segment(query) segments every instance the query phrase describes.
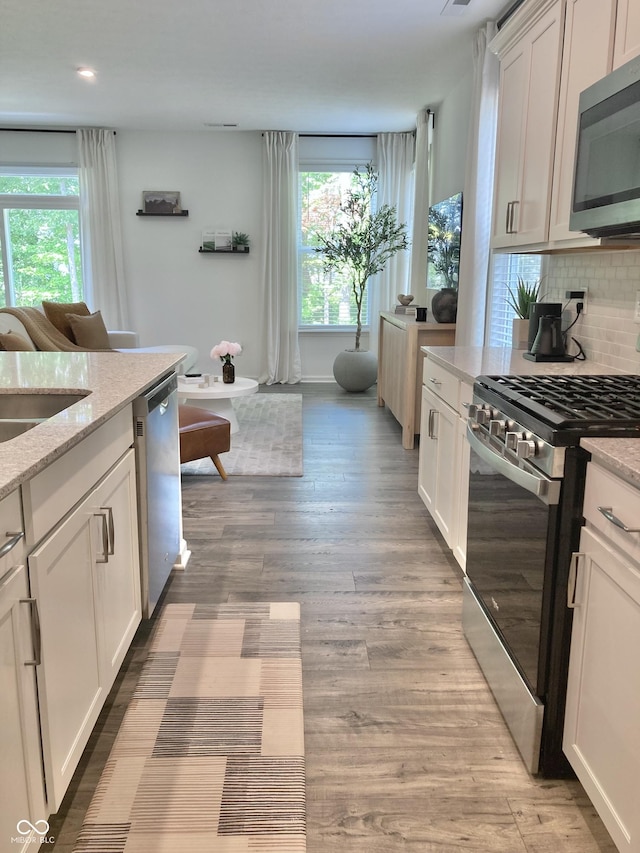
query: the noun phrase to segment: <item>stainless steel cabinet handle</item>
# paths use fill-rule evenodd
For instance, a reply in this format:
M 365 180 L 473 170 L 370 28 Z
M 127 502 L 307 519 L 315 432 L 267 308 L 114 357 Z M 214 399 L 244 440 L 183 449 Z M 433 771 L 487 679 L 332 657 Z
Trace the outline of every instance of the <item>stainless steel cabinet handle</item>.
M 515 206 L 520 203 L 516 200 L 513 200 L 507 204 L 506 223 L 505 228 L 506 234 L 513 234 L 517 232 L 514 226 L 515 218 Z
M 612 507 L 606 507 L 598 506 L 597 508 L 599 512 L 601 512 L 606 519 L 622 530 L 627 533 L 640 533 L 640 528 L 631 528 L 627 526 L 618 518 L 613 513 Z
M 6 532 L 5 536 L 9 537 L 7 541 L 4 545 L 0 547 L 0 558 L 3 557 L 13 549 L 24 536 L 23 530 L 18 532 Z
M 429 409 L 428 428 L 428 435 L 430 439 L 437 440 L 437 436 L 435 433 L 435 417 L 439 414 L 437 410 Z
M 100 507 L 101 512 L 106 512 L 108 519 L 108 540 L 109 544 L 107 553 L 110 555 L 114 555 L 115 551 L 115 537 L 114 520 L 113 509 L 110 505 L 109 507 Z
M 101 507 L 101 511 L 94 513 L 94 517 L 99 517 L 102 521 L 102 554 L 97 556 L 96 557 L 96 562 L 101 563 L 108 563 L 108 559 L 110 551 L 110 544 L 107 520 L 107 510 Z
M 506 207 L 505 228 L 505 233 L 507 234 L 511 233 L 510 228 L 511 214 L 513 202 L 508 202 Z
M 429 381 L 433 384 L 439 386 L 442 384 L 440 380 L 438 380 L 434 377 L 430 377 Z
M 573 552 L 571 558 L 569 572 L 567 591 L 567 607 L 573 609 L 578 606 L 579 606 L 576 601 L 577 581 L 577 572 L 578 560 L 585 555 L 580 552 Z
M 31 621 L 30 619 L 32 641 L 34 656 L 33 660 L 24 662 L 24 666 L 39 666 L 41 663 L 41 654 L 42 650 L 41 637 L 41 630 L 37 600 L 33 598 L 20 599 L 20 603 L 29 604 L 31 612 Z

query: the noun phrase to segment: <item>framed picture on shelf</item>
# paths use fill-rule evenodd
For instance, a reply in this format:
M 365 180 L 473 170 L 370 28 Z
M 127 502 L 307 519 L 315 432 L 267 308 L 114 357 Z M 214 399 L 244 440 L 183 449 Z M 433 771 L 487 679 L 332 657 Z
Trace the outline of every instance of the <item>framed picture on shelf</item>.
M 142 209 L 145 214 L 160 215 L 174 215 L 182 213 L 180 192 L 176 191 L 143 191 L 142 196 Z

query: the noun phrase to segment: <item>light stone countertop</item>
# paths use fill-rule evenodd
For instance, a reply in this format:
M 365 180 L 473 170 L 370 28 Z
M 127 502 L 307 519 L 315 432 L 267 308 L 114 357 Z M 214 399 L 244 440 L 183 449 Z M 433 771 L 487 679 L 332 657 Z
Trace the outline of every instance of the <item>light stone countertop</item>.
M 607 375 L 621 372 L 591 361 L 555 362 L 533 362 L 523 358 L 523 351 L 499 347 L 421 347 L 429 359 L 447 368 L 460 379 L 472 384 L 477 376 L 486 375 Z
M 0 443 L 0 498 L 5 496 L 68 450 L 147 389 L 159 378 L 173 371 L 182 358 L 181 353 L 127 354 L 117 352 L 1 352 L 0 357 L 0 418 L 2 413 L 2 394 L 8 392 L 26 393 L 71 392 L 89 392 L 84 399 L 11 440 Z
M 463 347 L 422 347 L 423 352 L 436 363 L 447 368 L 460 379 L 472 384 L 476 376 L 484 375 L 610 375 L 621 372 L 591 361 L 557 363 L 549 362 L 532 362 L 523 358 L 522 351 L 503 348 Z M 581 445 L 592 454 L 593 459 L 634 486 L 640 488 L 640 438 L 591 438 L 582 440 Z

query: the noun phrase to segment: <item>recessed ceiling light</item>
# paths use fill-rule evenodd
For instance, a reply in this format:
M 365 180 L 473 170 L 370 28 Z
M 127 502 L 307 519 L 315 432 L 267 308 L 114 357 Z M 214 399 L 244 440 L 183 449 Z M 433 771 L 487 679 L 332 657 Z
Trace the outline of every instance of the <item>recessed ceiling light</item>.
M 80 76 L 88 79 L 92 79 L 96 77 L 96 73 L 93 69 L 86 67 L 78 67 L 77 72 Z

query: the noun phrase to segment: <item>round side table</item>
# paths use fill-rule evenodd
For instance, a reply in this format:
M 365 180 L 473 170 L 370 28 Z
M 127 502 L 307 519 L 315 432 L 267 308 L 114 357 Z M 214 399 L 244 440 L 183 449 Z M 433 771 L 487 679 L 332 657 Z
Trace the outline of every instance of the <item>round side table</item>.
M 187 402 L 207 409 L 229 420 L 232 434 L 237 432 L 239 428 L 238 420 L 232 405 L 232 398 L 246 396 L 258 392 L 258 382 L 249 378 L 236 376 L 235 383 L 226 384 L 221 381 L 214 382 L 212 377 L 209 385 L 201 388 L 199 383 L 184 382 L 179 376 L 178 381 L 178 394 L 180 402 Z

